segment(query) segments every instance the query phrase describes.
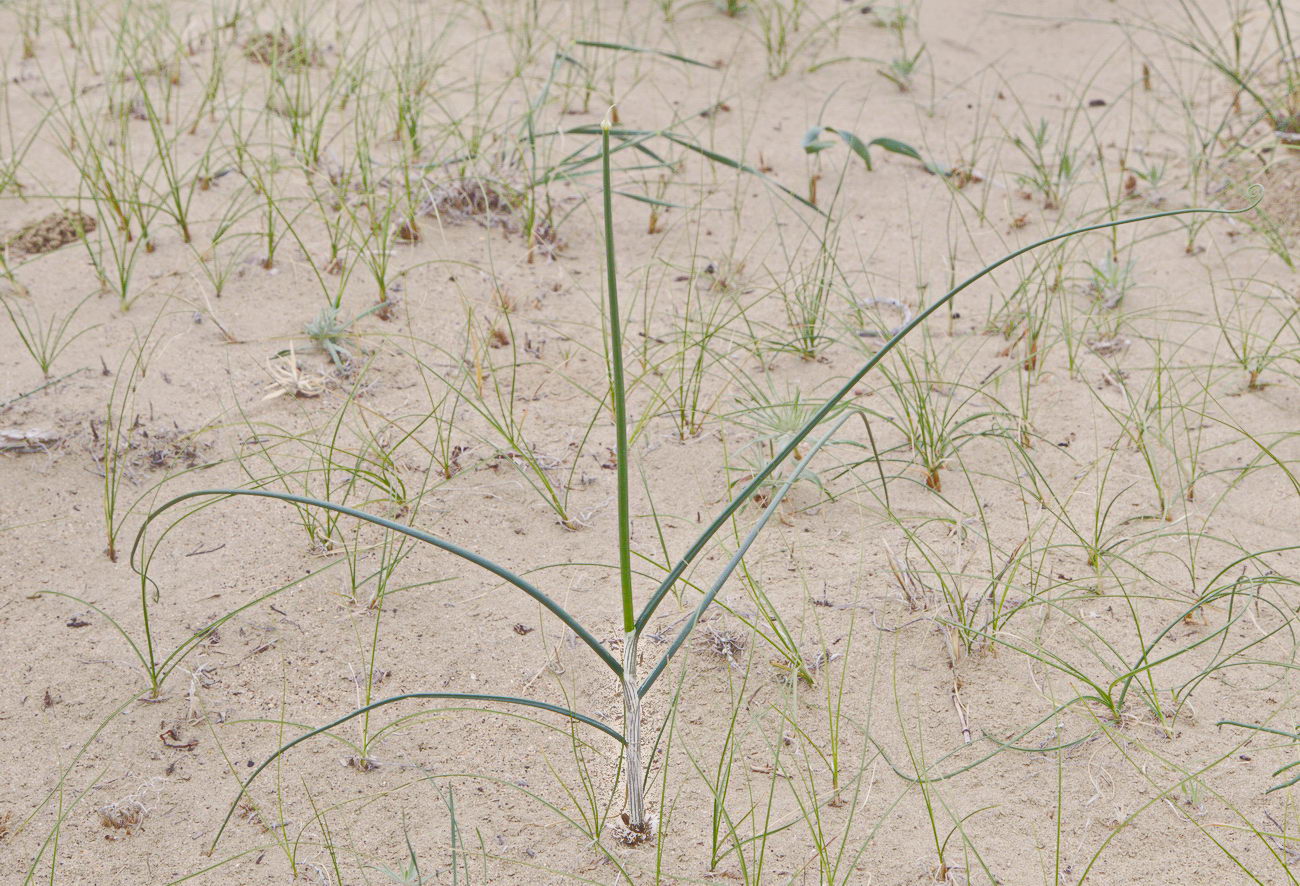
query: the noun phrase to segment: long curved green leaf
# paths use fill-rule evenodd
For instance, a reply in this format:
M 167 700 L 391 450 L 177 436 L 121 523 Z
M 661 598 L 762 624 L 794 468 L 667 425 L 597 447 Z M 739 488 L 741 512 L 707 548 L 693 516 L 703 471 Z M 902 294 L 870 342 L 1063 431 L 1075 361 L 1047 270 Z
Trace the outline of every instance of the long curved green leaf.
M 775 187 L 805 206 L 823 214 L 821 210 L 803 196 L 781 184 L 759 170 L 740 161 L 702 146 L 677 133 L 667 130 L 638 130 L 618 128 L 610 128 L 610 135 L 625 142 L 616 151 L 654 137 L 660 137 L 670 142 L 700 155 L 713 162 L 759 178 Z M 584 125 L 564 130 L 564 134 L 591 135 L 598 135 L 601 131 L 598 126 Z M 599 155 L 593 155 L 592 160 L 596 159 Z
M 1244 213 L 1254 209 L 1262 198 L 1262 188 L 1254 184 L 1249 192 L 1252 203 L 1242 209 L 1186 208 L 1097 223 L 1052 235 L 1015 250 L 963 280 L 905 324 L 832 395 L 774 457 L 727 506 L 700 535 L 660 584 L 638 618 L 636 628 L 642 630 L 673 585 L 726 522 L 754 493 L 767 478 L 854 388 L 869 371 L 882 361 L 884 357 L 918 326 L 965 289 L 1003 265 L 1026 253 L 1053 242 L 1088 232 L 1107 229 L 1144 221 L 1195 213 L 1229 215 Z
M 644 696 L 661 674 L 696 626 L 701 616 L 714 600 L 770 519 L 776 512 L 781 502 L 820 450 L 850 417 L 851 413 L 844 416 L 824 435 L 814 444 L 770 501 L 735 553 L 691 614 L 666 652 L 638 688 L 638 695 Z
M 209 853 L 214 850 L 236 809 L 252 783 L 264 769 L 293 747 L 366 713 L 389 704 L 412 699 L 448 699 L 498 702 L 540 709 L 559 714 L 597 729 L 612 737 L 621 744 L 625 743 L 624 737 L 611 727 L 590 717 L 565 708 L 536 700 L 488 694 L 444 692 L 416 692 L 386 698 L 356 709 L 330 723 L 311 730 L 284 744 L 259 765 L 242 785 L 210 846 Z
M 419 540 L 473 563 L 520 589 L 553 613 L 595 652 L 621 680 L 622 667 L 615 657 L 584 627 L 565 609 L 522 577 L 492 561 L 444 539 L 400 523 L 349 507 L 305 496 L 269 490 L 249 489 L 209 489 L 190 492 L 172 499 L 150 513 L 139 529 L 132 547 L 130 559 L 136 571 L 144 577 L 143 567 L 135 567 L 136 554 L 148 526 L 165 511 L 186 500 L 203 496 L 247 496 L 268 498 L 289 503 L 319 507 L 369 522 Z
M 624 44 L 591 40 L 576 40 L 576 45 L 592 48 L 613 50 L 641 54 L 649 54 L 712 70 L 716 70 L 715 66 L 683 55 L 667 51 Z

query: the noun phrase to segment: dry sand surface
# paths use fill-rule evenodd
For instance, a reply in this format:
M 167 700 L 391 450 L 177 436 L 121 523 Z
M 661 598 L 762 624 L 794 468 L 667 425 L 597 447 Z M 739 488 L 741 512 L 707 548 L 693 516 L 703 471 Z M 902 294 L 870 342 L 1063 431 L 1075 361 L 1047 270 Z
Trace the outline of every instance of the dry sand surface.
M 7 0 L 0 2 L 0 551 L 0 880 L 6 883 L 533 883 L 1162 884 L 1295 883 L 1300 831 L 1296 761 L 1297 528 L 1300 293 L 1293 267 L 1300 175 L 1300 10 L 1287 0 L 969 0 L 381 0 L 366 2 Z M 825 424 L 747 496 L 646 621 L 636 649 L 645 679 L 758 518 L 769 524 L 643 700 L 640 743 L 651 836 L 629 846 L 619 740 L 560 711 L 474 697 L 408 699 L 381 706 L 297 745 L 239 788 L 279 746 L 371 702 L 416 692 L 531 698 L 624 731 L 620 592 L 615 421 L 611 410 L 599 127 L 612 105 L 612 183 L 627 392 L 633 593 L 640 606 L 718 512 L 901 325 L 1002 254 L 1075 227 L 1187 207 L 1242 209 L 1266 186 L 1251 213 L 1180 215 L 1061 239 L 1015 259 L 938 309 L 850 390 L 834 414 L 849 417 L 810 461 Z M 332 500 L 460 544 L 536 585 L 591 633 L 608 662 L 533 597 L 455 554 L 337 512 L 261 498 L 191 498 L 163 512 L 135 547 L 149 511 L 186 492 L 235 486 Z

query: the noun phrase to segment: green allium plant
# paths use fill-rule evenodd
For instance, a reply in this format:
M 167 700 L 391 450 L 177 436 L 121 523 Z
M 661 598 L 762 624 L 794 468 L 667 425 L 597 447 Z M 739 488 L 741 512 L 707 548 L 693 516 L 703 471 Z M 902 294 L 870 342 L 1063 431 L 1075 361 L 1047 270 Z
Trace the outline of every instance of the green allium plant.
M 1008 262 L 1043 245 L 1091 231 L 1190 213 L 1235 214 L 1251 210 L 1260 198 L 1258 188 L 1251 189 L 1252 206 L 1237 210 L 1187 208 L 1098 223 L 1049 236 L 1016 250 L 976 272 L 924 308 L 900 328 L 792 433 L 784 435 L 779 449 L 715 517 L 676 562 L 638 611 L 634 597 L 629 496 L 629 450 L 622 333 L 613 224 L 610 154 L 611 120 L 601 124 L 603 203 L 606 270 L 606 318 L 611 393 L 616 439 L 618 581 L 624 641 L 621 660 L 560 604 L 522 576 L 477 553 L 409 525 L 325 500 L 259 488 L 223 488 L 192 491 L 170 500 L 147 516 L 136 537 L 130 560 L 139 576 L 145 642 L 139 644 L 122 630 L 149 678 L 148 692 L 157 697 L 165 680 L 212 629 L 265 598 L 260 598 L 223 615 L 165 654 L 156 647 L 150 623 L 150 599 L 157 599 L 158 585 L 149 576 L 150 562 L 170 528 L 145 545 L 146 531 L 155 520 L 181 503 L 195 498 L 261 497 L 305 507 L 322 508 L 397 532 L 467 561 L 511 585 L 538 602 L 584 642 L 618 682 L 623 700 L 622 729 L 580 712 L 535 699 L 493 694 L 453 692 L 414 692 L 377 700 L 286 742 L 250 773 L 213 841 L 214 849 L 245 791 L 264 769 L 293 747 L 377 708 L 410 699 L 451 699 L 506 704 L 543 710 L 596 729 L 621 744 L 626 784 L 625 843 L 654 840 L 654 825 L 645 808 L 641 751 L 642 700 L 659 679 L 808 465 L 853 411 L 841 409 L 841 402 L 900 342 L 959 293 Z M 655 612 L 681 577 L 722 528 L 741 510 L 797 450 L 801 455 L 778 489 L 767 498 L 760 516 L 680 628 L 672 642 L 646 674 L 637 674 L 638 644 Z M 807 448 L 804 442 L 838 411 L 836 421 Z

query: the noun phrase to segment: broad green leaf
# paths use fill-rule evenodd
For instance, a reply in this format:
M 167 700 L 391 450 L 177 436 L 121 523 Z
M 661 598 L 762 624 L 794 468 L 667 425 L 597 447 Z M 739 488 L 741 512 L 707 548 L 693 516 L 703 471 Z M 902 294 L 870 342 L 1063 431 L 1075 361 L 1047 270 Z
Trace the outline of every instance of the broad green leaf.
M 824 128 L 820 126 L 813 126 L 805 135 L 802 140 L 802 146 L 806 153 L 816 153 L 834 146 L 833 142 L 828 140 L 824 140 L 820 138 Z

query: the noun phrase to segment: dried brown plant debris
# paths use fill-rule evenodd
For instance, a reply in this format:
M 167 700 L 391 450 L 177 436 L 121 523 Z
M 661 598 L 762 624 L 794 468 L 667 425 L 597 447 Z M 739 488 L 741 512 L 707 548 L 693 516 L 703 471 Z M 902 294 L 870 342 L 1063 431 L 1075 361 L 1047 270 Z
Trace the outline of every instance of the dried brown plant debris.
M 530 261 L 534 252 L 547 259 L 553 259 L 563 251 L 565 244 L 555 227 L 548 220 L 539 220 L 534 227 L 529 245 Z
M 126 802 L 116 802 L 100 807 L 97 811 L 100 823 L 103 827 L 130 835 L 141 829 L 147 814 L 147 808 L 141 803 L 133 800 Z M 115 838 L 110 835 L 110 840 Z
M 79 212 L 65 210 L 52 213 L 21 228 L 16 232 L 4 238 L 3 245 L 5 251 L 17 256 L 45 254 L 75 242 L 96 229 L 97 224 L 94 218 Z
M 473 222 L 489 227 L 500 227 L 508 233 L 518 233 L 527 230 L 526 222 L 519 217 L 521 200 L 517 195 L 504 186 L 481 179 L 467 177 L 447 182 L 431 189 L 419 208 L 420 213 L 454 225 Z M 529 263 L 538 255 L 551 260 L 563 250 L 564 243 L 555 227 L 548 218 L 536 218 L 528 232 Z
M 472 178 L 463 178 L 448 182 L 433 188 L 420 206 L 420 213 L 454 223 L 475 221 L 486 226 L 499 226 L 511 231 L 518 230 L 518 225 L 514 218 L 518 200 L 504 189 L 484 180 Z
M 747 639 L 743 634 L 734 631 L 720 630 L 708 624 L 702 624 L 696 642 L 698 646 L 706 652 L 726 660 L 733 667 L 740 666 L 737 657 L 746 649 Z
M 357 755 L 351 755 L 344 760 L 345 765 L 359 772 L 369 772 L 380 768 L 381 764 L 373 758 Z
M 159 738 L 164 747 L 174 750 L 193 751 L 199 744 L 199 739 L 191 737 L 187 737 L 182 733 L 180 724 L 170 725 L 163 723 L 164 729 L 159 734 Z
M 287 354 L 280 354 L 268 360 L 267 369 L 272 379 L 263 398 L 269 400 L 284 396 L 303 398 L 315 398 L 320 396 L 328 389 L 332 382 L 330 377 L 322 373 L 304 369 L 297 359 L 292 346 Z
M 174 423 L 171 428 L 157 425 L 148 426 L 141 417 L 137 416 L 125 434 L 118 439 L 116 452 L 112 454 L 117 469 L 124 469 L 128 478 L 133 478 L 148 470 L 169 470 L 178 466 L 188 468 L 196 467 L 200 462 L 203 452 L 210 448 L 210 444 L 197 438 L 198 431 L 186 431 Z M 102 419 L 91 419 L 86 425 L 90 439 L 86 444 L 93 459 L 102 467 L 105 457 L 104 433 L 110 433 Z
M 55 431 L 37 428 L 8 428 L 0 430 L 0 452 L 29 453 L 46 452 L 57 446 L 62 440 L 62 436 Z
M 133 834 L 142 829 L 150 810 L 143 801 L 147 795 L 157 793 L 154 781 L 150 780 L 142 784 L 133 792 L 120 799 L 98 807 L 96 813 L 102 826 L 111 832 L 106 835 L 106 839 L 119 839 Z
M 395 236 L 399 242 L 414 244 L 419 242 L 424 238 L 420 227 L 414 219 L 406 219 L 397 224 L 394 230 Z
M 320 53 L 304 35 L 291 35 L 283 28 L 273 31 L 263 31 L 252 34 L 245 42 L 244 49 L 245 57 L 257 63 L 291 69 L 300 69 L 320 64 Z
M 238 804 L 238 816 L 253 825 L 259 828 L 265 833 L 269 833 L 271 829 L 266 823 L 261 813 L 251 800 L 245 799 Z
M 641 828 L 633 828 L 628 815 L 625 811 L 611 829 L 615 840 L 625 846 L 632 847 L 644 844 L 653 840 L 654 834 L 655 817 L 647 813 L 647 820 Z

